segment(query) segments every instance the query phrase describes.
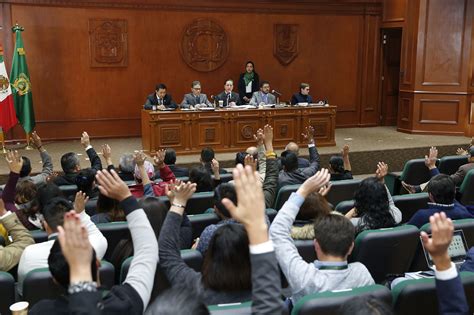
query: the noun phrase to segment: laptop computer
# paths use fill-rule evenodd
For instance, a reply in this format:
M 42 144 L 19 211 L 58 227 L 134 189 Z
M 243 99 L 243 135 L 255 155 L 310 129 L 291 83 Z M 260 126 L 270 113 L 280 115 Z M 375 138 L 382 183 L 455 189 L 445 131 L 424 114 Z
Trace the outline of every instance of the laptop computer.
M 463 232 L 462 230 L 456 230 L 453 234 L 453 238 L 448 248 L 448 254 L 451 259 L 451 261 L 455 264 L 457 269 L 464 263 L 467 253 L 469 249 Z M 434 264 L 431 256 L 424 246 L 423 242 L 421 242 L 428 267 L 432 270 L 434 270 Z M 431 233 L 429 236 L 431 237 Z

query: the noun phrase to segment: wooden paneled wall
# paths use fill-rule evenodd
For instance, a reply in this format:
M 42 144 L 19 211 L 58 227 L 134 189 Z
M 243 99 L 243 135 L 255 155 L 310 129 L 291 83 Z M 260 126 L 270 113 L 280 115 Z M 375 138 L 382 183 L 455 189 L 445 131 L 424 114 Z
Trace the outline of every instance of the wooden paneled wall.
M 379 31 L 382 19 L 382 0 L 351 0 L 333 1 L 311 0 L 287 1 L 279 0 L 260 2 L 245 0 L 139 0 L 135 1 L 87 0 L 58 1 L 52 0 L 8 0 L 2 2 L 1 23 L 3 27 L 0 33 L 7 52 L 7 68 L 11 65 L 10 58 L 14 43 L 9 29 L 11 24 L 17 22 L 25 28 L 23 36 L 31 78 L 38 132 L 46 139 L 60 139 L 77 138 L 82 130 L 87 130 L 94 136 L 107 137 L 140 136 L 140 111 L 147 95 L 153 91 L 156 83 L 164 82 L 176 101 L 181 102 L 183 93 L 189 93 L 191 81 L 201 80 L 204 94 L 216 94 L 223 89 L 224 81 L 229 78 L 237 80 L 247 60 L 253 60 L 261 79 L 270 81 L 272 87 L 283 93 L 282 100 L 289 100 L 292 93 L 297 92 L 300 82 L 310 82 L 311 94 L 317 99 L 327 98 L 331 104 L 338 106 L 336 126 L 378 126 L 379 114 Z M 185 26 L 196 18 L 211 18 L 222 26 L 229 39 L 230 51 L 226 62 L 218 69 L 207 73 L 195 71 L 184 63 L 179 50 L 179 46 Z M 96 68 L 90 66 L 89 19 L 123 19 L 127 21 L 128 60 L 126 67 Z M 282 66 L 273 55 L 273 35 L 275 23 L 298 24 L 299 52 L 297 57 L 290 65 Z M 9 138 L 20 139 L 25 138 L 21 128 L 16 128 Z M 426 79 L 438 79 L 437 75 Z
M 407 4 L 406 14 L 404 18 L 400 86 L 400 94 L 398 124 L 398 130 L 414 133 L 473 135 L 474 131 L 472 127 L 473 119 L 471 100 L 473 91 L 472 78 L 472 64 L 474 60 L 472 52 L 472 28 L 473 8 L 474 0 L 454 0 L 450 1 L 436 0 L 409 0 Z

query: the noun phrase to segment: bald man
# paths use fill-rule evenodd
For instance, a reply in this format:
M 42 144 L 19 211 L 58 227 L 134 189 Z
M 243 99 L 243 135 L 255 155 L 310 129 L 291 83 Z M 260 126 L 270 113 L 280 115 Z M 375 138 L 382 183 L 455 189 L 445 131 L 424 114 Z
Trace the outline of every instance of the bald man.
M 310 164 L 309 160 L 304 158 L 299 157 L 299 145 L 294 142 L 289 142 L 285 148 L 285 151 L 290 151 L 294 153 L 298 156 L 298 168 L 304 168 L 309 166 Z

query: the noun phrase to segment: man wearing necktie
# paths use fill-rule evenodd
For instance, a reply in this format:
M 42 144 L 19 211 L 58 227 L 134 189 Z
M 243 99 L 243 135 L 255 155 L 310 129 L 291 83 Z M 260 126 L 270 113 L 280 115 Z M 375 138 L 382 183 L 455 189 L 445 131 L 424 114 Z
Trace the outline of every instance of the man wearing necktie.
M 168 108 L 173 109 L 177 108 L 177 105 L 173 100 L 170 94 L 167 94 L 167 88 L 165 84 L 162 83 L 157 85 L 156 84 L 155 93 L 148 95 L 144 108 L 149 110 L 153 108 L 154 104 L 159 110 L 164 110 Z
M 240 98 L 238 93 L 232 92 L 233 88 L 233 81 L 229 79 L 225 83 L 224 87 L 224 91 L 216 96 L 216 102 L 223 101 L 223 107 L 240 105 Z
M 185 94 L 183 100 L 181 104 L 181 108 L 187 108 L 191 109 L 205 107 L 212 107 L 212 105 L 208 100 L 206 94 L 201 94 L 201 83 L 198 81 L 194 81 L 192 82 L 191 91 L 192 93 Z
M 276 97 L 272 94 L 270 92 L 270 85 L 268 81 L 261 81 L 260 86 L 260 91 L 254 92 L 252 98 L 249 103 L 251 105 L 259 106 L 261 105 L 276 104 Z

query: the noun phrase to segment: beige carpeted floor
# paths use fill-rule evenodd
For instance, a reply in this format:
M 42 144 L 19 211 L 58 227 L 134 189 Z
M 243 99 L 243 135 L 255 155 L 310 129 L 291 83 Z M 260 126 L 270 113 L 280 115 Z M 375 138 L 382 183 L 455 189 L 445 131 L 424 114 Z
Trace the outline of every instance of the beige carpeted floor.
M 351 148 L 351 158 L 354 174 L 364 174 L 371 173 L 377 161 L 383 160 L 389 163 L 392 171 L 401 170 L 406 159 L 423 157 L 430 145 L 438 146 L 440 150 L 440 156 L 454 154 L 457 147 L 465 147 L 471 139 L 465 137 L 453 136 L 415 135 L 397 132 L 395 127 L 373 127 L 371 128 L 345 128 L 336 130 L 336 138 L 337 146 L 319 148 L 322 165 L 326 165 L 330 155 L 337 153 L 344 144 L 348 143 Z M 76 141 L 45 142 L 44 145 L 52 157 L 55 171 L 60 171 L 60 158 L 63 153 L 71 151 L 77 152 L 81 157 L 81 165 L 84 167 L 88 165 L 87 157 L 78 138 Z M 100 146 L 106 143 L 110 145 L 112 149 L 114 163 L 118 165 L 118 160 L 123 153 L 141 149 L 141 138 L 103 139 L 93 139 L 93 132 L 91 132 L 92 144 L 100 153 Z M 27 151 L 23 149 L 25 143 L 19 144 L 7 147 L 20 150 L 21 154 L 30 158 L 32 162 L 33 172 L 41 171 L 41 161 L 37 150 Z M 216 157 L 224 167 L 231 167 L 236 153 L 217 153 Z M 199 155 L 184 155 L 178 157 L 178 164 L 193 164 L 199 160 Z M 8 165 L 2 160 L 0 164 L 0 175 L 8 174 Z M 0 183 L 5 181 L 5 176 L 1 176 Z M 304 147 L 300 154 L 306 155 Z M 280 153 L 281 149 L 276 151 Z

